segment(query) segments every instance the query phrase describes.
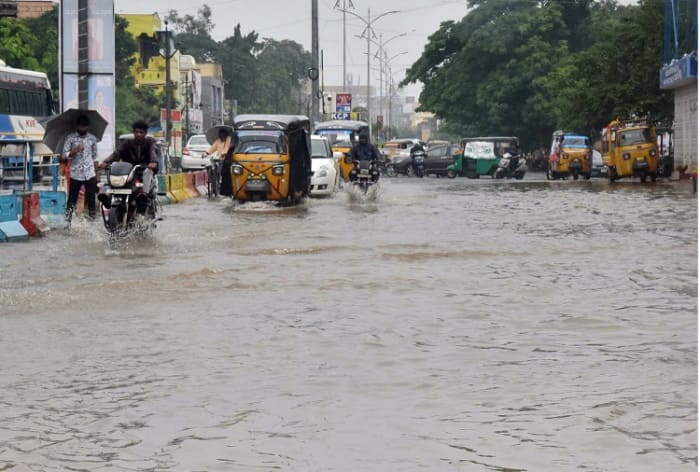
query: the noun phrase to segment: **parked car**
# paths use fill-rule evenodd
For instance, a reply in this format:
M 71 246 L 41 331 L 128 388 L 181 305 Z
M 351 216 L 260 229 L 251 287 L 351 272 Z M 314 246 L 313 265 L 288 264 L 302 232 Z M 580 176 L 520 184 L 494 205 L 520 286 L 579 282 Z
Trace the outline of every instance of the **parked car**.
M 425 174 L 428 175 L 434 174 L 438 177 L 447 175 L 447 167 L 454 162 L 454 155 L 460 147 L 455 144 L 438 144 L 428 149 L 426 158 L 425 159 Z
M 311 135 L 311 151 L 312 155 L 311 164 L 313 174 L 311 178 L 311 182 L 309 196 L 328 196 L 333 194 L 338 190 L 340 176 L 338 164 L 338 160 L 334 156 L 329 140 L 325 136 L 315 135 Z M 343 154 L 338 153 L 339 156 Z
M 607 178 L 608 174 L 608 170 L 607 166 L 603 163 L 602 154 L 593 148 L 592 153 L 591 177 L 598 177 Z
M 425 149 L 426 144 L 418 139 L 412 138 L 398 138 L 385 142 L 383 146 L 379 149 L 381 153 L 393 160 L 398 157 L 403 157 L 410 156 L 410 150 L 415 144 L 420 143 Z
M 208 158 L 206 153 L 210 146 L 204 134 L 197 134 L 190 137 L 183 151 L 183 154 L 180 166 L 183 170 L 202 170 L 210 164 L 210 159 Z

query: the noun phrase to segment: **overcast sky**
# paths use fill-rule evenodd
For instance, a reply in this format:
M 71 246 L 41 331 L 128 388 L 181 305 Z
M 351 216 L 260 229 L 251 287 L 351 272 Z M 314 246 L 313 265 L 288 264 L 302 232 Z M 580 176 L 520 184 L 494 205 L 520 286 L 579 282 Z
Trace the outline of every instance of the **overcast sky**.
M 380 33 L 384 41 L 390 40 L 385 47 L 389 57 L 394 57 L 390 62 L 397 83 L 404 77 L 404 70 L 419 58 L 429 35 L 436 31 L 442 21 L 460 19 L 467 13 L 466 0 L 318 0 L 319 8 L 319 43 L 324 55 L 325 85 L 342 85 L 343 43 L 342 12 L 334 8 L 337 2 L 342 6 L 344 1 L 350 10 L 365 18 L 365 22 L 350 14 L 346 15 L 347 59 L 347 70 L 354 84 L 366 85 L 366 40 L 358 38 L 365 28 L 369 7 L 373 26 L 379 40 Z M 221 40 L 231 35 L 236 24 L 240 23 L 244 34 L 254 29 L 261 38 L 288 39 L 296 41 L 311 51 L 311 0 L 211 0 L 201 3 L 188 0 L 115 0 L 115 13 L 157 13 L 163 18 L 171 8 L 177 10 L 180 16 L 189 15 L 195 16 L 204 3 L 212 9 L 215 27 L 212 35 L 215 40 Z M 378 87 L 378 71 L 371 70 L 372 86 Z M 385 12 L 394 10 L 400 11 L 380 18 L 375 23 L 374 18 Z M 418 94 L 420 87 L 409 87 L 408 94 Z M 373 58 L 370 67 L 378 67 L 378 60 Z M 371 50 L 374 56 L 377 47 L 372 45 Z M 403 33 L 407 35 L 390 39 Z M 354 4 L 354 9 L 349 8 L 350 3 Z

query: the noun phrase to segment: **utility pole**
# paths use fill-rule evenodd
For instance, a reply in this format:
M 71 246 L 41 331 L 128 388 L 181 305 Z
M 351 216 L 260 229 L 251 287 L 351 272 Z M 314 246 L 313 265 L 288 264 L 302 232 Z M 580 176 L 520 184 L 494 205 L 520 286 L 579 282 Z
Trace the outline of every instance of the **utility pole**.
M 365 22 L 366 27 L 363 33 L 360 37 L 366 37 L 367 41 L 367 98 L 367 119 L 369 126 L 370 136 L 372 132 L 371 107 L 370 103 L 371 99 L 370 80 L 370 62 L 371 58 L 370 53 L 370 48 L 371 36 L 377 37 L 372 28 L 372 24 L 384 16 L 389 14 L 398 13 L 400 12 L 397 10 L 388 11 L 376 16 L 372 20 L 370 9 L 368 9 L 368 15 L 366 19 L 361 16 L 350 11 L 345 12 L 353 15 L 364 22 Z
M 318 71 L 319 65 L 319 44 L 318 21 L 318 0 L 312 0 L 312 68 Z M 312 105 L 311 103 L 312 110 L 311 117 L 312 122 L 316 122 L 318 119 L 319 105 L 319 89 L 318 76 L 315 81 L 312 78 Z
M 88 23 L 88 0 L 79 0 L 78 3 L 78 93 L 78 108 L 85 111 L 88 107 L 88 83 L 89 63 L 88 44 L 89 40 Z
M 165 136 L 167 145 L 169 150 L 172 149 L 171 136 L 172 121 L 171 117 L 172 101 L 171 67 L 170 61 L 171 57 L 170 44 L 170 33 L 168 30 L 168 22 L 166 19 L 165 24 L 165 52 L 166 68 L 165 72 L 166 110 L 166 125 Z

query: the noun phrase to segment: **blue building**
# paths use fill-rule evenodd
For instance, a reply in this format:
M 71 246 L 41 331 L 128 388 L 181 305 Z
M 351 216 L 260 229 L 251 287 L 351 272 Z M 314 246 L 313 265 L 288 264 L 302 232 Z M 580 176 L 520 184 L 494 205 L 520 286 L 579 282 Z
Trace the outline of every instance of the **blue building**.
M 697 110 L 698 106 L 697 69 L 698 19 L 697 0 L 665 0 L 664 55 L 664 65 L 660 71 L 660 89 L 672 90 L 674 94 L 674 150 L 676 166 L 688 166 L 686 172 L 691 172 L 698 167 L 698 125 Z

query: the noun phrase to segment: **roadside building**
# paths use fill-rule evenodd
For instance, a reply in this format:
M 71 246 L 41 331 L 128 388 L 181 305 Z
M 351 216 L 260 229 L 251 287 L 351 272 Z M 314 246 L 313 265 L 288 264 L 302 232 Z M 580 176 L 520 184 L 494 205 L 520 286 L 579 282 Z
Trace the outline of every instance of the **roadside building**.
M 698 163 L 698 115 L 697 46 L 698 42 L 697 29 L 697 2 L 666 2 L 664 37 L 664 65 L 660 71 L 660 89 L 672 90 L 674 95 L 674 157 L 676 169 L 686 173 L 697 171 Z
M 17 18 L 34 18 L 42 16 L 43 14 L 52 10 L 59 4 L 55 1 L 37 0 L 24 0 L 17 2 Z

